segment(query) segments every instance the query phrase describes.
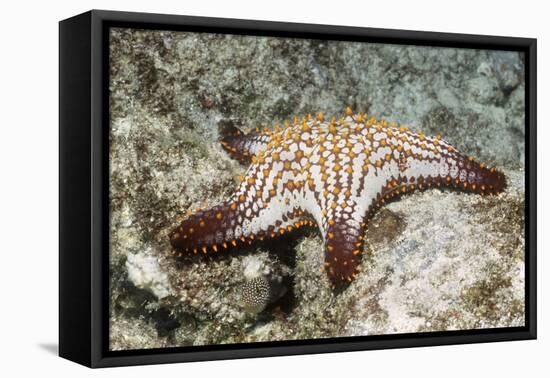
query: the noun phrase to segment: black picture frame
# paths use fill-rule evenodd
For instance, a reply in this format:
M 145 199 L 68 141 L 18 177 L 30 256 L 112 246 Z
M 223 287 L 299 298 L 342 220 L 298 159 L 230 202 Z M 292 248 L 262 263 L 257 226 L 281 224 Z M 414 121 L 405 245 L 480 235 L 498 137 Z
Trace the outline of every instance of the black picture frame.
M 60 22 L 59 27 L 59 213 L 59 356 L 90 367 L 99 367 L 226 359 L 408 347 L 534 339 L 536 333 L 536 39 L 410 31 L 198 17 L 93 10 Z M 108 99 L 108 30 L 113 26 L 135 28 L 198 31 L 268 36 L 314 38 L 416 45 L 511 50 L 525 52 L 526 82 L 526 164 L 525 275 L 526 323 L 524 327 L 372 336 L 346 338 L 206 346 L 124 351 L 109 351 L 107 346 L 109 285 L 108 278 L 108 132 L 109 128 Z

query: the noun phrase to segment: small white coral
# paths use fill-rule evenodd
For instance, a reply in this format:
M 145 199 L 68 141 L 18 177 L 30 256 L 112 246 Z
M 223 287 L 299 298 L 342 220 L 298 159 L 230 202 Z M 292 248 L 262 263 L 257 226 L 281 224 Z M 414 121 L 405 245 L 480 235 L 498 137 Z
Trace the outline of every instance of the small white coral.
M 247 280 L 251 280 L 256 278 L 264 274 L 269 274 L 270 270 L 265 261 L 265 256 L 258 254 L 257 255 L 247 256 L 243 260 L 244 270 L 243 274 Z
M 167 274 L 161 270 L 157 258 L 146 253 L 139 253 L 135 254 L 130 254 L 127 256 L 126 267 L 129 279 L 136 287 L 147 290 L 153 293 L 157 298 L 161 299 L 171 294 L 171 289 Z

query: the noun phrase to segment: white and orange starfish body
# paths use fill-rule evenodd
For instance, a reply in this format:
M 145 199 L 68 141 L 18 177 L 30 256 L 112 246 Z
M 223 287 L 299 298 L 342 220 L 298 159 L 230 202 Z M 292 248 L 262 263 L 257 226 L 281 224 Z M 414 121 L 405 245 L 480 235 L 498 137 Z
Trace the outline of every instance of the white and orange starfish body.
M 505 176 L 496 170 L 465 156 L 439 137 L 433 138 L 411 132 L 406 128 L 368 117 L 364 114 L 353 114 L 349 107 L 342 118 L 325 120 L 322 113 L 286 123 L 285 128 L 252 133 L 246 135 L 234 128 L 222 140 L 223 147 L 234 157 L 250 165 L 238 188 L 226 202 L 209 209 L 199 211 L 186 219 L 171 233 L 171 242 L 178 254 L 215 252 L 247 242 L 283 234 L 305 225 L 317 226 L 324 240 L 325 248 L 325 269 L 334 286 L 351 282 L 358 272 L 368 221 L 385 200 L 410 191 L 437 186 L 450 186 L 466 191 L 482 194 L 498 193 L 505 188 Z

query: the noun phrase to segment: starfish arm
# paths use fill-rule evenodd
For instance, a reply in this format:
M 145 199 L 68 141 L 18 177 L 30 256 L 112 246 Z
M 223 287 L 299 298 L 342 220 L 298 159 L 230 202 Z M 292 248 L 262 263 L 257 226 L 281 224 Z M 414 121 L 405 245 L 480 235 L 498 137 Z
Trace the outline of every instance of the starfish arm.
M 201 210 L 185 219 L 171 234 L 171 244 L 180 253 L 217 251 L 223 248 L 240 243 L 250 243 L 254 240 L 281 235 L 294 229 L 312 223 L 303 219 L 304 212 L 295 204 L 296 200 L 299 196 L 298 186 L 294 185 L 289 189 L 288 180 L 277 179 L 278 175 L 272 168 L 271 162 L 260 165 L 255 165 L 250 167 L 240 185 L 230 199 L 222 204 L 205 210 Z
M 170 235 L 170 241 L 173 247 L 180 256 L 183 253 L 199 253 L 216 252 L 222 248 L 228 248 L 231 244 L 235 247 L 238 240 L 238 232 L 241 216 L 236 202 L 228 201 L 223 204 L 215 206 L 209 209 L 199 211 L 186 218 Z
M 464 191 L 482 194 L 492 194 L 501 192 L 506 186 L 505 176 L 495 168 L 489 168 L 482 163 L 475 161 L 472 157 L 468 157 L 446 142 L 437 138 L 426 137 L 422 134 L 416 134 L 408 132 L 401 132 L 397 129 L 390 129 L 378 133 L 371 131 L 378 143 L 371 143 L 374 147 L 366 162 L 370 168 L 369 174 L 365 176 L 365 182 L 362 188 L 380 189 L 378 199 L 388 199 L 410 191 L 436 186 L 448 186 Z
M 271 138 L 268 133 L 253 132 L 245 134 L 236 127 L 232 125 L 226 125 L 220 132 L 222 138 L 220 142 L 223 148 L 235 159 L 244 164 L 252 163 L 252 157 L 265 150 Z
M 504 174 L 493 167 L 489 168 L 485 164 L 475 161 L 472 157 L 468 157 L 458 151 L 449 145 L 445 145 L 450 149 L 445 148 L 442 152 L 439 160 L 436 159 L 431 162 L 431 175 L 432 179 L 437 184 L 441 184 L 459 189 L 463 191 L 472 192 L 483 194 L 495 194 L 503 191 L 506 186 L 506 180 Z M 411 162 L 408 166 L 408 171 L 418 171 L 417 162 Z
M 505 176 L 494 168 L 489 168 L 485 164 L 478 162 L 472 157 L 468 157 L 460 152 L 446 141 L 431 137 L 426 137 L 422 134 L 406 133 L 401 141 L 403 148 L 399 154 L 394 154 L 394 158 L 398 162 L 400 174 L 405 185 L 409 184 L 407 189 L 418 188 L 410 185 L 416 182 L 421 184 L 450 186 L 461 190 L 483 194 L 493 194 L 503 191 L 506 186 Z
M 364 221 L 359 221 L 350 216 L 343 215 L 330 219 L 324 236 L 325 246 L 325 261 L 324 268 L 327 273 L 329 278 L 334 286 L 342 286 L 352 281 L 355 277 L 359 270 L 359 265 L 361 261 L 361 255 L 363 250 L 364 236 L 366 225 Z

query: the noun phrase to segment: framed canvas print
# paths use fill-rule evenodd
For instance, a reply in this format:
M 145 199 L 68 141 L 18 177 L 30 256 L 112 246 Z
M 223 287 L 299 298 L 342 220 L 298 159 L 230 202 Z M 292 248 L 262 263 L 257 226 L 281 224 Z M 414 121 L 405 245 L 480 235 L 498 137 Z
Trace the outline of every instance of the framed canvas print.
M 60 356 L 94 367 L 527 339 L 536 338 L 535 171 L 536 43 L 534 39 L 420 32 L 102 11 L 92 11 L 60 22 Z

